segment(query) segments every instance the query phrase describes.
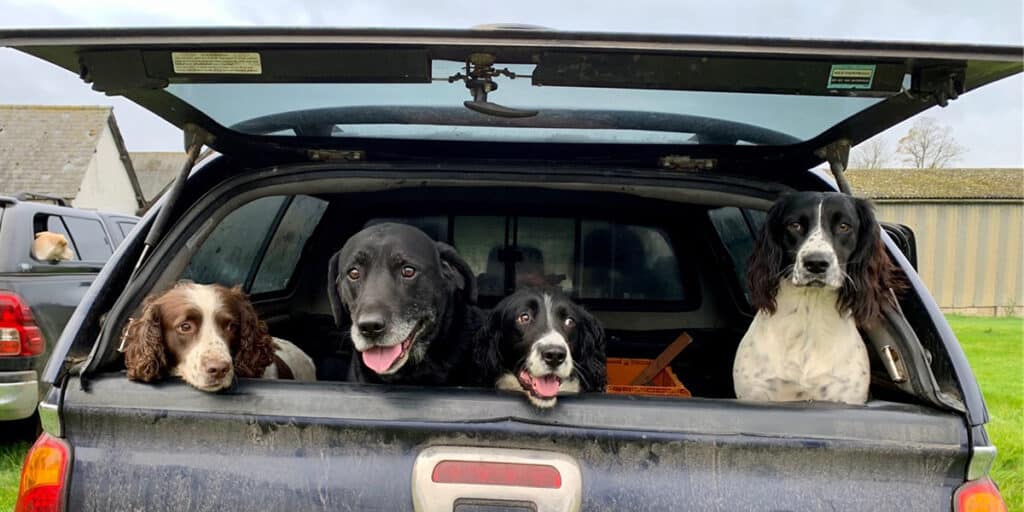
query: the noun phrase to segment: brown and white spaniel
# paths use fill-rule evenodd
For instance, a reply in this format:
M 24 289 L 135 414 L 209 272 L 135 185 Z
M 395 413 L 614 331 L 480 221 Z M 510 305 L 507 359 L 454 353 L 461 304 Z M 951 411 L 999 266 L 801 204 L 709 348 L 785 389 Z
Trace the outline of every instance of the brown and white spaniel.
M 315 364 L 303 351 L 290 342 L 269 336 L 266 324 L 259 319 L 252 305 L 239 287 L 229 288 L 223 286 L 180 282 L 168 291 L 145 299 L 140 317 L 131 320 L 126 328 L 121 349 L 124 353 L 128 379 L 146 382 L 160 380 L 169 374 L 178 376 L 197 389 L 213 392 L 229 387 L 236 376 L 246 378 L 271 378 L 315 381 Z

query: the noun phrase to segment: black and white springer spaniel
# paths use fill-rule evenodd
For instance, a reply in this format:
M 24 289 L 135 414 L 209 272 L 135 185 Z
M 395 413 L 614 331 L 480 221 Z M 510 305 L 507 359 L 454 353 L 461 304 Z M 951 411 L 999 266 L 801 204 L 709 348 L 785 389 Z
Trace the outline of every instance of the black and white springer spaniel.
M 733 369 L 736 398 L 761 401 L 788 401 L 817 400 L 858 404 L 866 403 L 870 381 L 870 369 L 867 351 L 857 326 L 868 326 L 879 319 L 883 302 L 890 300 L 890 289 L 897 290 L 902 286 L 896 269 L 885 252 L 878 224 L 868 201 L 839 193 L 800 192 L 782 197 L 770 210 L 750 260 L 748 282 L 756 315 L 739 345 Z
M 555 405 L 558 395 L 592 391 L 603 391 L 606 384 L 606 367 L 604 331 L 599 321 L 556 289 L 522 288 L 497 304 L 477 336 L 475 358 L 485 382 L 505 390 L 516 391 L 525 394 L 531 403 L 540 408 L 549 408 Z

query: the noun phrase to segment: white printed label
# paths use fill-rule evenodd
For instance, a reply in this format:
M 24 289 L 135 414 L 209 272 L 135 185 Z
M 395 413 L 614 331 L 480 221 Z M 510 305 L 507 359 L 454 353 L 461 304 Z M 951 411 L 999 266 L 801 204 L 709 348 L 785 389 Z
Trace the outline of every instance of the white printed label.
M 253 52 L 171 52 L 174 73 L 180 74 L 262 74 L 260 54 Z

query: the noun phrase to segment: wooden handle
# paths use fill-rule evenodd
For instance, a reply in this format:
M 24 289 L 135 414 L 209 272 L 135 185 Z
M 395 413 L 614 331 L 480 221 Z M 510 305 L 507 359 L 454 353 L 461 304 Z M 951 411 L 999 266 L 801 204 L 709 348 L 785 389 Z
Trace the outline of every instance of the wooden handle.
M 630 385 L 648 385 L 653 378 L 664 368 L 683 350 L 692 342 L 692 338 L 688 333 L 684 332 L 667 347 L 636 377 L 630 383 Z

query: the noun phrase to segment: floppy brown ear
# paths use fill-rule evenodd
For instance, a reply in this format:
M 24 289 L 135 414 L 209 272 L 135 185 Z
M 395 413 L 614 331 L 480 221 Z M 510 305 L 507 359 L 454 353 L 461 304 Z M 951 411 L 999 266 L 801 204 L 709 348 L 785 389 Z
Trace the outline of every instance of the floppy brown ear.
M 466 302 L 470 304 L 476 304 L 478 296 L 478 289 L 475 275 L 469 265 L 458 253 L 455 248 L 443 242 L 435 242 L 439 253 L 442 268 L 442 272 L 446 279 L 453 283 L 456 289 L 463 292 Z
M 881 227 L 877 221 L 871 204 L 867 199 L 853 198 L 861 224 L 858 232 L 857 245 L 846 266 L 846 272 L 849 277 L 841 288 L 837 305 L 841 311 L 850 311 L 859 326 L 870 327 L 881 315 L 882 307 L 886 301 L 891 301 L 890 289 L 898 293 L 904 289 L 906 284 L 898 268 L 891 260 L 886 252 L 881 236 Z
M 239 285 L 226 291 L 236 302 L 240 317 L 238 321 L 239 325 L 239 349 L 234 358 L 233 363 L 235 372 L 238 377 L 249 378 L 260 378 L 268 366 L 273 363 L 274 348 L 272 338 L 269 334 L 266 323 L 260 320 L 253 306 Z
M 166 377 L 168 367 L 166 350 L 163 338 L 163 330 L 159 305 L 148 298 L 140 318 L 130 320 L 125 332 L 124 343 L 124 357 L 128 379 L 137 381 L 150 382 Z

